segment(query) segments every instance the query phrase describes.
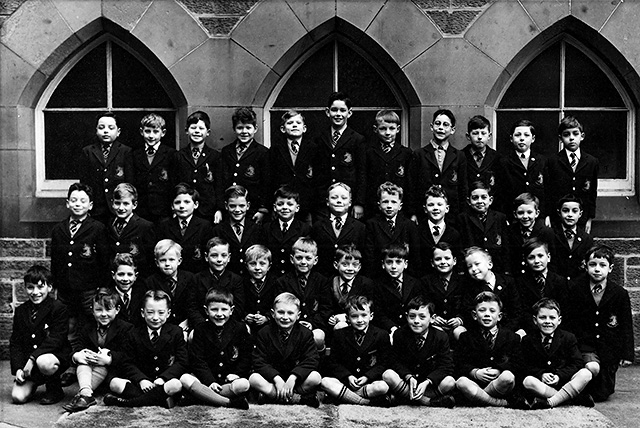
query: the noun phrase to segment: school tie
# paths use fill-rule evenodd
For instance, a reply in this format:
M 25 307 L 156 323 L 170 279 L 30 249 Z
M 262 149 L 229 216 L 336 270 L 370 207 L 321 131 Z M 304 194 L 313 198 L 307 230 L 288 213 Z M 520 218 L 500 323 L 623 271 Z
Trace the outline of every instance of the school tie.
M 154 345 L 157 343 L 159 336 L 157 330 L 152 330 L 152 332 L 150 338 L 151 343 Z
M 440 227 L 438 225 L 434 225 L 433 228 L 433 236 L 439 236 L 440 234 Z
M 600 294 L 602 292 L 603 288 L 601 284 L 597 284 L 593 287 L 592 292 L 594 294 Z
M 33 304 L 30 310 L 30 320 L 32 323 L 36 320 L 38 312 L 38 308 L 34 305 Z
M 487 213 L 482 213 L 484 214 L 479 214 L 478 217 L 479 221 L 483 224 L 486 223 L 487 215 Z
M 238 222 L 234 223 L 233 223 L 232 227 L 239 240 L 241 239 L 242 233 L 242 224 Z
M 424 344 L 425 340 L 424 336 L 420 335 L 419 335 L 417 336 L 416 337 L 416 347 L 419 351 L 421 349 Z
M 535 275 L 535 281 L 541 296 L 544 297 L 545 282 L 545 278 L 543 274 L 540 273 Z
M 551 346 L 552 338 L 550 335 L 543 335 L 543 339 L 542 344 L 546 352 L 549 352 Z
M 97 337 L 98 345 L 102 347 L 103 346 L 105 345 L 106 341 L 106 337 L 108 329 L 108 327 L 98 327 L 97 330 Z
M 175 293 L 177 286 L 177 282 L 172 278 L 168 278 L 167 281 L 167 287 L 170 291 L 171 296 L 172 298 L 175 297 Z
M 572 152 L 570 155 L 571 160 L 570 165 L 574 173 L 578 162 L 577 156 L 576 154 Z
M 188 223 L 187 220 L 183 220 L 185 219 L 181 220 L 180 221 L 180 230 L 181 236 L 184 236 L 188 227 Z
M 129 306 L 130 300 L 128 293 L 124 293 L 123 296 L 123 305 L 125 310 L 128 310 Z
M 341 135 L 339 131 L 337 130 L 333 132 L 332 137 L 332 144 L 334 148 L 336 145 Z
M 389 143 L 390 144 L 382 144 L 382 149 L 385 154 L 387 154 L 391 151 L 392 147 L 393 146 Z
M 342 217 L 335 217 L 335 229 L 338 231 L 340 231 L 343 225 L 341 218 Z
M 146 148 L 146 152 L 147 156 L 152 157 L 155 155 L 156 151 L 156 150 L 153 146 L 149 146 Z
M 397 291 L 402 297 L 402 281 L 400 278 L 396 278 L 395 280 L 394 278 L 394 283 Z
M 395 230 L 395 224 L 393 220 L 391 219 L 387 219 L 387 221 L 389 228 L 390 232 L 393 234 Z
M 366 334 L 363 332 L 357 331 L 355 334 L 355 339 L 356 343 L 358 346 L 362 346 Z
M 436 154 L 437 161 L 439 169 L 442 171 L 444 160 L 445 154 L 446 154 L 445 150 L 442 146 L 438 145 L 435 150 Z
M 528 160 L 527 162 L 526 155 L 523 153 L 521 153 L 519 157 L 520 157 L 520 160 L 525 169 L 526 169 L 528 165 Z
M 527 239 L 531 237 L 531 233 L 532 233 L 530 229 L 522 229 L 522 234 L 523 238 Z
M 447 291 L 449 283 L 449 280 L 445 279 L 442 279 L 442 282 L 444 290 Z
M 77 220 L 71 220 L 70 222 L 69 229 L 71 237 L 73 237 L 81 226 L 81 221 Z
M 288 223 L 283 221 L 281 231 L 283 236 L 285 236 L 288 230 Z
M 114 228 L 116 233 L 119 238 L 124 228 L 126 224 L 125 220 L 119 218 L 115 221 Z
M 482 333 L 484 338 L 489 348 L 492 349 L 494 348 L 495 340 L 494 335 L 490 332 L 492 331 L 485 331 Z
M 106 162 L 108 159 L 110 152 L 111 145 L 109 144 L 103 144 L 102 147 L 102 153 L 104 161 Z
M 194 162 L 197 162 L 199 158 L 201 153 L 199 148 L 192 148 L 191 152 Z
M 306 276 L 302 275 L 301 274 L 298 278 L 298 281 L 301 289 L 304 290 L 307 284 L 307 280 Z
M 349 291 L 348 288 L 348 283 L 344 282 L 343 282 L 341 286 L 341 287 L 340 291 L 342 296 L 347 296 Z
M 223 328 L 216 328 L 215 330 L 216 338 L 218 342 L 221 342 L 223 332 Z
M 473 156 L 478 167 L 480 167 L 481 166 L 484 155 L 481 152 L 477 151 L 479 152 L 475 152 Z
M 294 139 L 291 143 L 291 150 L 294 155 L 297 155 L 299 150 L 299 145 L 300 145 L 299 141 L 295 140 Z
M 570 229 L 565 229 L 564 232 L 565 236 L 567 240 L 567 241 L 571 241 L 573 239 L 574 235 L 574 231 Z
M 254 280 L 254 286 L 258 294 L 260 294 L 262 291 L 264 287 L 264 280 Z
M 286 344 L 287 340 L 288 341 L 290 334 L 290 332 L 285 330 L 280 330 L 279 332 L 279 336 L 282 344 Z
M 246 143 L 238 142 L 236 146 L 236 148 L 237 158 L 240 159 L 244 153 L 247 148 L 248 144 Z

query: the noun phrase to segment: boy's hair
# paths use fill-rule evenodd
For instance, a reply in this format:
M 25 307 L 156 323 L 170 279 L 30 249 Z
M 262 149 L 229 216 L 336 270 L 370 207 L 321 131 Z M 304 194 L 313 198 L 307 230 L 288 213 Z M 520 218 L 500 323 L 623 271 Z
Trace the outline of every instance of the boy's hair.
M 464 257 L 465 259 L 470 256 L 474 254 L 479 253 L 483 254 L 487 259 L 488 261 L 492 261 L 492 258 L 489 252 L 485 249 L 481 247 L 477 246 L 473 246 L 466 248 L 464 251 Z
M 574 202 L 579 204 L 581 211 L 583 206 L 583 202 L 581 198 L 580 198 L 574 194 L 566 194 L 558 201 L 557 208 L 559 212 L 564 204 L 565 203 Z
M 208 254 L 211 249 L 212 248 L 216 246 L 226 246 L 230 251 L 230 245 L 228 241 L 221 237 L 213 237 L 207 241 L 206 248 L 206 253 Z
M 349 314 L 350 310 L 364 310 L 364 307 L 368 305 L 370 312 L 374 312 L 374 305 L 373 300 L 365 296 L 359 295 L 355 295 L 347 298 L 346 302 L 344 304 L 345 313 Z
M 327 107 L 331 107 L 334 101 L 339 100 L 344 102 L 348 109 L 351 109 L 352 105 L 352 101 L 351 100 L 346 92 L 338 91 L 339 92 L 334 92 L 329 96 L 327 104 Z
M 196 111 L 189 115 L 186 121 L 185 129 L 188 129 L 191 124 L 196 124 L 200 121 L 202 121 L 207 129 L 211 129 L 211 121 L 207 113 L 200 111 Z
M 144 127 L 154 128 L 158 128 L 162 130 L 166 130 L 166 123 L 163 117 L 155 113 L 151 113 L 144 116 L 141 120 L 140 124 L 140 128 L 146 128 Z
M 391 244 L 384 247 L 381 252 L 381 260 L 383 261 L 387 258 L 401 258 L 408 262 L 409 253 L 409 249 L 408 244 L 405 243 L 401 244 Z
M 92 304 L 98 304 L 108 310 L 116 308 L 123 308 L 123 303 L 119 294 L 108 288 L 104 287 L 99 287 L 92 301 Z
M 169 294 L 161 290 L 148 290 L 145 294 L 142 306 L 143 310 L 148 300 L 160 301 L 165 300 L 167 304 L 167 309 L 171 309 L 172 300 Z
M 24 280 L 25 286 L 27 283 L 36 284 L 42 282 L 43 284 L 52 285 L 52 275 L 49 269 L 44 266 L 40 265 L 33 265 L 25 272 L 24 276 Z
M 381 122 L 385 122 L 400 125 L 400 118 L 396 112 L 392 110 L 385 109 L 378 111 L 375 117 L 376 125 Z
M 303 252 L 307 252 L 312 253 L 317 255 L 317 251 L 318 249 L 316 241 L 309 237 L 299 237 L 294 243 L 291 248 L 291 254 L 294 255 L 296 250 Z
M 571 116 L 565 116 L 561 121 L 558 127 L 558 135 L 561 135 L 563 131 L 567 130 L 568 129 L 578 128 L 581 133 L 583 132 L 583 127 L 581 124 L 575 117 Z
M 205 305 L 207 306 L 213 302 L 226 304 L 230 306 L 234 306 L 234 298 L 232 293 L 226 290 L 211 287 L 207 292 L 205 298 Z
M 242 197 L 247 198 L 248 196 L 248 192 L 246 188 L 240 185 L 232 185 L 225 190 L 224 195 L 224 202 L 228 202 L 229 199 Z
M 357 249 L 356 245 L 351 243 L 352 244 L 347 244 L 339 246 L 336 250 L 334 258 L 334 262 L 339 262 L 343 259 L 348 260 L 361 261 L 362 257 L 362 253 Z
M 532 314 L 537 315 L 539 311 L 543 308 L 551 310 L 556 310 L 559 316 L 561 315 L 561 311 L 559 303 L 555 300 L 547 297 L 543 297 L 532 306 Z
M 604 244 L 595 245 L 588 250 L 584 257 L 586 263 L 590 257 L 597 258 L 603 258 L 607 260 L 611 266 L 613 265 L 614 259 L 614 253 L 612 248 Z
M 114 257 L 111 264 L 112 272 L 116 272 L 119 266 L 123 265 L 130 266 L 136 271 L 136 264 L 133 256 L 129 253 L 117 253 Z
M 298 309 L 299 311 L 300 307 L 300 301 L 294 294 L 287 292 L 283 292 L 275 297 L 273 304 L 274 309 L 276 305 L 280 303 L 287 304 L 291 304 L 295 305 Z
M 529 127 L 530 129 L 531 134 L 535 137 L 536 133 L 534 125 L 531 121 L 525 119 L 521 119 L 513 123 L 511 126 L 509 134 L 511 136 L 514 132 L 517 127 Z
M 338 187 L 341 187 L 345 189 L 349 194 L 350 198 L 352 198 L 352 191 L 350 186 L 345 183 L 341 182 L 336 182 L 332 184 L 331 184 L 328 189 L 327 191 L 327 195 L 334 189 Z
M 294 190 L 288 185 L 283 185 L 276 190 L 274 194 L 274 201 L 279 198 L 288 199 L 294 199 L 298 204 L 299 202 L 300 196 L 298 192 Z
M 182 246 L 174 241 L 170 239 L 163 239 L 158 241 L 154 248 L 154 256 L 156 259 L 165 254 L 172 249 L 175 250 L 178 257 L 181 257 L 182 251 Z
M 441 185 L 435 184 L 429 187 L 425 193 L 425 198 L 424 196 L 425 204 L 428 197 L 443 198 L 448 205 L 448 198 L 446 193 Z
M 411 310 L 417 310 L 422 307 L 426 306 L 428 310 L 430 315 L 433 315 L 435 311 L 435 305 L 433 302 L 429 301 L 421 295 L 419 295 L 412 298 L 406 305 L 406 309 L 407 313 Z
M 272 254 L 270 250 L 266 246 L 258 244 L 254 244 L 248 248 L 245 252 L 245 263 L 256 260 L 262 258 L 266 258 L 270 264 L 272 259 Z
M 77 191 L 85 192 L 89 198 L 90 201 L 93 201 L 93 192 L 92 188 L 88 185 L 84 183 L 77 182 L 72 184 L 71 184 L 68 190 L 67 199 L 69 199 L 72 193 L 72 192 Z
M 451 122 L 451 127 L 455 127 L 456 123 L 456 119 L 452 111 L 451 111 L 447 109 L 439 109 L 434 112 L 432 119 L 432 123 L 436 121 L 435 120 L 438 116 L 443 115 L 447 116 Z
M 283 114 L 281 118 L 281 126 L 284 126 L 287 121 L 293 117 L 298 116 L 302 117 L 301 118 L 303 123 L 305 122 L 305 119 L 303 114 L 295 110 L 291 109 L 290 109 Z
M 435 255 L 435 250 L 448 251 L 446 250 L 451 251 L 452 254 L 455 258 L 454 250 L 453 246 L 450 244 L 444 241 L 439 241 L 433 248 L 431 256 L 432 260 Z
M 540 247 L 544 247 L 547 254 L 549 254 L 549 244 L 538 237 L 534 237 L 524 241 L 522 246 L 525 259 L 531 252 Z
M 113 112 L 108 111 L 110 112 L 102 112 L 97 114 L 95 118 L 95 123 L 97 127 L 98 124 L 100 119 L 104 117 L 106 117 L 113 118 L 115 122 L 117 128 L 120 128 L 120 121 L 118 116 Z
M 132 198 L 133 202 L 138 202 L 138 193 L 136 189 L 132 184 L 128 183 L 119 183 L 115 188 L 113 192 L 112 200 L 115 201 L 127 196 L 127 194 Z
M 485 190 L 486 192 L 490 194 L 492 189 L 491 188 L 488 184 L 483 181 L 479 180 L 471 183 L 469 187 L 469 197 L 473 191 L 479 189 Z
M 489 120 L 485 117 L 481 115 L 476 115 L 469 119 L 467 128 L 467 132 L 470 133 L 474 130 L 488 128 L 489 132 L 491 131 L 491 125 Z
M 494 293 L 489 291 L 483 291 L 476 296 L 474 300 L 474 308 L 481 303 L 488 302 L 496 302 L 502 312 L 503 306 L 501 299 Z
M 183 181 L 174 187 L 174 191 L 173 200 L 180 195 L 185 194 L 190 195 L 194 202 L 198 202 L 199 198 L 199 192 L 188 184 Z
M 390 194 L 397 194 L 401 202 L 403 198 L 403 191 L 402 187 L 395 184 L 389 181 L 388 181 L 381 184 L 378 188 L 377 195 L 379 200 L 383 192 Z
M 538 197 L 530 193 L 526 192 L 519 195 L 514 199 L 513 203 L 513 207 L 514 213 L 519 206 L 533 204 L 537 210 L 540 203 Z
M 257 118 L 256 114 L 252 108 L 253 107 L 240 107 L 235 110 L 232 116 L 232 123 L 235 128 L 239 123 L 246 124 L 250 124 L 257 127 Z

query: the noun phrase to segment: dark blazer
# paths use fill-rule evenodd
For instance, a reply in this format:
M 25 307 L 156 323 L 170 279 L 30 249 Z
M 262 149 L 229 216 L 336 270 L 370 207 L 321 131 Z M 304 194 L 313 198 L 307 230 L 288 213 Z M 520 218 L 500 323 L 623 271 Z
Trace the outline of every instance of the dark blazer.
M 174 161 L 175 173 L 174 185 L 183 182 L 188 184 L 196 189 L 199 194 L 199 206 L 196 212 L 200 216 L 213 222 L 213 217 L 216 211 L 222 210 L 223 206 L 221 171 L 221 162 L 219 152 L 211 148 L 205 144 L 196 163 L 194 163 L 191 150 L 191 145 L 189 144 L 176 152 Z
M 501 300 L 503 304 L 502 314 L 503 312 L 502 326 L 513 331 L 517 331 L 521 328 L 525 328 L 527 324 L 524 321 L 519 291 L 514 280 L 511 276 L 495 273 L 496 280 L 495 285 L 493 290 L 485 283 L 468 278 L 464 287 L 465 292 L 463 298 L 463 314 L 465 315 L 464 322 L 468 329 L 478 325 L 472 318 L 472 312 L 475 308 L 475 297 L 481 292 L 486 291 L 490 291 L 497 295 Z
M 584 366 L 584 362 L 578 346 L 577 338 L 571 333 L 557 328 L 554 333 L 548 353 L 542 345 L 542 336 L 539 332 L 526 335 L 522 340 L 523 370 L 524 374 L 532 376 L 540 379 L 544 373 L 551 373 L 556 375 L 560 378 L 557 387 L 559 388 L 568 382 L 574 374 Z
M 105 344 L 100 346 L 98 342 L 97 324 L 96 320 L 92 320 L 84 326 L 80 333 L 80 341 L 77 347 L 73 349 L 73 353 L 86 349 L 98 352 L 100 348 L 108 349 L 111 355 L 112 360 L 109 366 L 109 374 L 108 379 L 113 377 L 115 371 L 126 358 L 125 349 L 125 343 L 128 337 L 130 331 L 133 327 L 133 325 L 121 319 L 117 318 L 109 325 L 106 336 Z M 69 355 L 71 359 L 73 354 Z
M 490 367 L 501 371 L 510 370 L 516 377 L 521 369 L 522 361 L 522 356 L 520 346 L 520 337 L 510 330 L 499 327 L 494 344 L 493 349 L 491 349 L 482 335 L 482 329 L 475 329 L 468 331 L 462 333 L 455 351 L 456 369 L 458 376 L 465 376 L 470 377 L 472 370 Z
M 318 248 L 318 262 L 315 268 L 321 273 L 326 276 L 332 276 L 335 270 L 333 266 L 335 251 L 339 246 L 347 244 L 355 244 L 358 249 L 363 249 L 365 241 L 365 225 L 349 215 L 346 219 L 341 229 L 339 236 L 336 237 L 330 217 L 326 217 L 319 220 L 313 224 L 311 234 L 312 238 L 316 241 Z
M 471 184 L 477 181 L 481 181 L 490 187 L 492 190 L 491 194 L 494 195 L 499 188 L 499 183 L 496 177 L 499 175 L 500 163 L 500 155 L 493 149 L 487 146 L 485 152 L 484 157 L 479 168 L 474 157 L 474 149 L 472 144 L 469 144 L 461 150 L 465 156 L 467 167 L 467 177 L 469 189 L 471 188 Z
M 311 324 L 313 329 L 327 330 L 327 321 L 331 314 L 331 294 L 326 277 L 316 272 L 311 271 L 307 279 L 307 283 L 304 289 L 300 287 L 296 273 L 291 272 L 279 277 L 276 281 L 276 296 L 284 292 L 289 292 L 296 296 L 300 301 L 300 321 L 305 321 Z
M 512 275 L 517 276 L 526 272 L 526 264 L 522 246 L 526 240 L 533 238 L 538 238 L 548 245 L 550 254 L 555 254 L 555 235 L 552 229 L 544 224 L 544 220 L 539 217 L 534 224 L 530 237 L 526 238 L 522 235 L 520 222 L 514 221 L 507 229 L 507 242 L 506 249 L 509 262 L 506 272 Z
M 241 240 L 239 240 L 229 221 L 224 220 L 213 228 L 213 236 L 222 238 L 229 243 L 231 258 L 226 268 L 239 275 L 243 275 L 245 272 L 244 253 L 249 247 L 255 244 L 263 244 L 264 241 L 261 227 L 254 222 L 247 216 L 244 221 L 244 225 Z
M 207 319 L 204 310 L 206 293 L 209 289 L 214 288 L 230 292 L 234 298 L 234 307 L 233 318 L 239 321 L 243 319 L 245 313 L 244 311 L 245 297 L 242 277 L 226 269 L 219 278 L 214 277 L 209 267 L 195 275 L 194 282 L 189 300 L 189 326 L 193 329 L 197 325 L 203 322 Z
M 563 149 L 554 156 L 550 156 L 548 164 L 548 174 L 551 185 L 547 186 L 548 192 L 547 200 L 551 203 L 554 204 L 567 194 L 571 193 L 582 199 L 583 204 L 582 207 L 584 212 L 583 219 L 595 218 L 599 170 L 599 162 L 597 158 L 585 152 L 581 149 L 581 156 L 574 172 L 571 167 L 565 150 Z M 549 211 L 556 207 L 549 207 Z
M 129 220 L 119 236 L 116 231 L 114 225 L 115 218 L 111 220 L 107 229 L 110 249 L 109 256 L 110 261 L 117 253 L 129 253 L 134 257 L 139 275 L 144 279 L 153 272 L 155 267 L 153 250 L 157 241 L 155 237 L 154 224 L 140 217 L 134 213 Z
M 270 319 L 272 318 L 271 310 L 276 296 L 276 282 L 277 276 L 267 272 L 262 290 L 259 293 L 248 275 L 243 278 L 243 283 L 245 299 L 244 311 L 245 315 L 250 314 L 257 314 L 262 315 Z M 267 324 L 259 326 L 252 324 L 250 324 L 252 334 L 266 326 Z
M 447 320 L 458 317 L 463 320 L 468 317 L 463 312 L 462 302 L 464 293 L 462 280 L 454 269 L 446 290 L 445 291 L 443 281 L 438 274 L 428 274 L 421 279 L 424 287 L 424 294 L 428 301 L 434 302 L 435 307 L 435 314 Z
M 375 292 L 375 283 L 370 279 L 362 275 L 358 275 L 353 279 L 352 286 L 347 295 L 343 295 L 341 290 L 342 281 L 338 275 L 328 279 L 328 286 L 331 298 L 331 311 L 330 315 L 345 313 L 345 308 L 344 306 L 347 299 L 352 296 L 365 296 L 372 299 Z
M 394 341 L 392 347 L 392 353 L 391 368 L 403 379 L 408 375 L 413 375 L 419 383 L 429 379 L 436 389 L 445 377 L 453 374 L 454 364 L 452 352 L 449 346 L 449 341 L 446 333 L 433 327 L 429 327 L 426 339 L 422 347 L 418 349 L 416 343 L 416 336 L 407 324 L 394 332 Z
M 404 244 L 408 244 L 409 250 L 409 263 L 408 267 L 411 272 L 416 272 L 420 262 L 420 241 L 417 233 L 416 224 L 401 213 L 396 216 L 395 226 L 393 232 L 391 230 L 385 216 L 379 214 L 372 218 L 366 221 L 366 234 L 364 251 L 365 271 L 369 275 L 373 277 L 383 273 L 381 258 L 382 250 L 386 247 L 393 244 L 397 245 Z
M 69 318 L 66 305 L 49 296 L 39 304 L 35 321 L 31 321 L 30 316 L 34 304 L 29 300 L 17 307 L 13 319 L 13 327 L 9 344 L 10 352 L 11 374 L 15 375 L 18 369 L 23 369 L 30 357 L 37 358 L 41 355 L 51 353 L 55 355 L 62 364 L 68 365 L 71 348 L 67 339 Z
M 123 144 L 116 140 L 112 143 L 107 161 L 104 161 L 101 143 L 96 142 L 84 147 L 82 151 L 82 159 L 80 163 L 80 181 L 90 186 L 93 190 L 94 195 L 92 215 L 99 216 L 108 216 L 111 212 L 111 202 L 113 195 L 113 191 L 118 184 L 123 183 L 132 183 L 134 179 L 133 157 L 131 155 L 131 148 Z
M 417 227 L 417 233 L 419 241 L 419 262 L 417 270 L 419 275 L 424 275 L 428 273 L 436 273 L 431 263 L 433 252 L 436 244 L 429 225 L 427 219 L 423 219 Z M 440 242 L 445 242 L 451 245 L 453 254 L 457 259 L 458 265 L 462 265 L 464 261 L 461 252 L 461 236 L 457 229 L 451 226 L 451 223 L 445 221 L 446 227 L 439 241 Z
M 259 374 L 268 381 L 273 383 L 276 376 L 280 376 L 285 382 L 292 373 L 297 377 L 297 384 L 301 384 L 311 373 L 319 368 L 319 356 L 312 332 L 298 323 L 294 324 L 287 341 L 284 345 L 280 339 L 278 326 L 272 321 L 268 326 L 257 332 L 256 345 L 253 352 L 253 372 Z
M 371 382 L 381 379 L 383 372 L 389 367 L 391 350 L 389 334 L 380 328 L 370 325 L 360 346 L 356 342 L 354 328 L 348 327 L 335 331 L 332 342 L 332 351 L 328 359 L 324 375 L 334 377 L 340 380 L 343 384 L 348 385 L 348 377 L 352 375 L 357 378 L 364 376 Z
M 179 378 L 187 370 L 188 364 L 187 346 L 185 342 L 182 329 L 172 324 L 166 323 L 161 328 L 159 337 L 155 345 L 151 343 L 146 324 L 130 330 L 124 347 L 126 357 L 119 368 L 118 373 L 119 377 L 123 377 L 139 385 L 142 380 L 147 380 L 152 382 L 156 379 L 160 378 L 166 381 Z
M 176 183 L 175 169 L 176 150 L 162 143 L 158 147 L 151 164 L 149 164 L 147 155 L 144 147 L 133 150 L 134 184 L 138 192 L 138 202 L 137 213 L 143 217 L 154 221 L 171 216 L 171 209 L 173 194 L 173 187 Z
M 222 174 L 222 188 L 223 190 L 232 185 L 240 185 L 246 188 L 248 192 L 248 201 L 251 204 L 249 212 L 254 213 L 260 209 L 270 209 L 270 194 L 269 196 L 270 182 L 269 150 L 254 139 L 249 145 L 239 160 L 237 156 L 236 147 L 237 140 L 235 140 L 222 148 L 221 152 Z
M 108 283 L 109 250 L 106 227 L 102 223 L 88 216 L 72 238 L 69 231 L 69 219 L 66 219 L 55 225 L 51 233 L 51 272 L 55 282 L 55 286 L 63 295 L 68 296 L 72 293 L 79 291 L 91 290 Z
M 461 238 L 461 249 L 473 246 L 478 246 L 487 250 L 491 254 L 495 272 L 504 273 L 509 265 L 508 260 L 509 256 L 506 251 L 507 241 L 507 232 L 508 226 L 506 217 L 503 213 L 489 209 L 484 225 L 476 215 L 467 213 L 461 213 L 458 217 L 456 226 Z
M 499 159 L 500 166 L 498 180 L 499 191 L 496 193 L 497 205 L 498 209 L 504 213 L 513 213 L 512 204 L 516 197 L 521 194 L 527 192 L 531 193 L 539 198 L 541 217 L 546 216 L 553 207 L 547 207 L 545 190 L 546 186 L 550 184 L 547 165 L 547 158 L 540 154 L 531 152 L 527 169 L 525 169 L 521 161 L 516 154 L 515 150 L 510 150 L 507 154 Z
M 176 217 L 167 219 L 162 221 L 157 225 L 156 236 L 156 240 L 166 239 L 170 239 L 182 246 L 182 258 L 181 269 L 194 273 L 201 271 L 207 267 L 206 258 L 206 245 L 208 241 L 213 235 L 211 223 L 207 220 L 193 215 L 183 237 L 180 231 L 179 219 Z
M 582 229 L 578 227 L 573 242 L 573 246 L 570 248 L 562 227 L 558 227 L 553 229 L 555 234 L 554 247 L 554 252 L 550 264 L 550 269 L 564 277 L 569 281 L 576 278 L 585 272 L 583 266 L 584 258 L 587 252 L 593 245 L 593 238 Z
M 272 265 L 271 270 L 277 277 L 294 270 L 291 260 L 291 247 L 299 237 L 310 236 L 311 232 L 311 225 L 294 218 L 283 237 L 279 221 L 274 220 L 263 225 L 262 237 L 264 245 L 272 252 Z
M 400 295 L 389 275 L 385 273 L 384 276 L 380 276 L 375 282 L 374 303 L 376 306 L 375 316 L 373 320 L 374 324 L 389 332 L 392 327 L 399 327 L 406 324 L 406 312 L 405 305 L 414 297 L 424 294 L 424 287 L 421 281 L 405 273 L 403 274 L 402 295 Z
M 175 294 L 172 294 L 169 282 L 167 277 L 164 273 L 158 272 L 147 278 L 146 282 L 148 290 L 161 290 L 169 294 L 172 300 L 171 313 L 168 322 L 178 325 L 189 318 L 191 293 L 195 286 L 195 275 L 190 272 L 178 269 L 177 280 Z
M 527 327 L 526 329 L 529 333 L 538 328 L 533 324 L 532 318 L 535 314 L 532 310 L 532 306 L 542 298 L 545 297 L 552 298 L 558 302 L 562 310 L 570 303 L 568 280 L 550 271 L 547 272 L 544 289 L 544 293 L 539 289 L 533 273 L 528 269 L 526 273 L 517 277 L 516 281 L 523 311 L 524 320 Z
M 243 378 L 248 378 L 251 369 L 253 345 L 253 341 L 244 323 L 230 318 L 223 327 L 220 342 L 217 338 L 217 328 L 213 322 L 207 321 L 198 325 L 194 330 L 193 339 L 189 347 L 189 360 L 191 372 L 203 385 L 208 386 L 215 382 L 221 385 L 227 383 L 226 376 L 232 373 Z
M 136 327 L 145 324 L 141 314 L 141 310 L 143 306 L 145 294 L 148 289 L 145 281 L 138 280 L 133 285 L 131 291 L 131 296 L 128 308 L 123 306 L 117 316 L 118 319 L 129 323 Z M 112 281 L 111 286 L 112 293 L 117 293 L 115 284 Z

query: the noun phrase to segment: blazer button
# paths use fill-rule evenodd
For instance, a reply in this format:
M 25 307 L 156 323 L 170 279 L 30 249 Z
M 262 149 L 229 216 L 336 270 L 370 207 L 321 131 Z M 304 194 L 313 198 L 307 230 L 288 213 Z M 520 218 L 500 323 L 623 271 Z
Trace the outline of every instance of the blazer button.
M 158 356 L 154 356 L 154 360 L 157 360 L 158 358 Z
M 439 176 L 439 174 L 435 174 L 435 178 L 438 178 Z
M 72 256 L 74 254 L 70 251 L 68 254 L 68 256 Z
M 33 345 L 33 349 L 37 349 L 38 346 L 37 345 Z
M 73 245 L 74 243 L 74 242 L 72 239 L 70 242 L 70 245 Z
M 31 337 L 34 338 L 37 336 L 34 334 L 33 333 Z
M 240 164 L 238 163 L 236 163 L 235 167 L 238 168 L 240 167 Z
M 551 366 L 552 362 L 550 361 L 548 361 L 547 365 L 548 363 L 548 366 Z

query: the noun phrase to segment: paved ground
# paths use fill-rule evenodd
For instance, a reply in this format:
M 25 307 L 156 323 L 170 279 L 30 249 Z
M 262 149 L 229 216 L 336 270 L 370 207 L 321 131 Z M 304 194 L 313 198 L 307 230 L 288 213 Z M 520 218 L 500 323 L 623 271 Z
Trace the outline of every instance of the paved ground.
M 575 407 L 546 411 L 530 412 L 496 409 L 430 409 L 430 413 L 436 421 L 446 419 L 447 423 L 439 426 L 457 426 L 455 420 L 459 417 L 468 423 L 469 418 L 474 420 L 474 426 L 478 428 L 485 425 L 481 421 L 486 417 L 488 426 L 523 426 L 535 424 L 536 428 L 544 426 L 593 426 L 629 428 L 639 427 L 640 413 L 640 365 L 618 371 L 617 391 L 607 402 L 597 404 L 595 410 Z M 0 361 L 0 428 L 51 428 L 60 420 L 59 426 L 84 426 L 83 418 L 94 418 L 108 413 L 102 405 L 94 406 L 86 416 L 65 414 L 60 405 L 42 406 L 35 401 L 21 406 L 11 404 L 10 397 L 12 382 L 7 361 Z M 358 426 L 361 422 L 373 427 L 371 419 L 375 419 L 377 425 L 415 427 L 419 418 L 424 418 L 424 410 L 406 407 L 390 409 L 374 409 L 357 406 L 323 406 L 316 416 L 324 421 L 320 426 Z M 223 426 L 246 426 L 246 415 L 227 409 L 203 409 L 197 406 L 199 412 L 208 412 L 211 421 L 218 419 L 223 412 L 227 412 L 229 423 Z M 170 411 L 162 411 L 164 418 L 162 426 L 178 427 L 188 408 L 177 408 Z M 277 406 L 278 410 L 284 411 L 282 417 L 296 419 L 297 414 L 302 413 L 306 419 L 313 416 L 311 409 L 300 407 L 296 409 Z M 261 419 L 260 413 L 269 413 L 269 409 L 264 405 L 250 411 L 257 419 Z M 61 404 L 68 402 L 76 390 L 77 384 L 65 389 L 67 397 Z M 123 416 L 131 416 L 138 410 L 123 409 Z M 562 418 L 565 423 L 553 424 L 554 418 Z M 120 420 L 119 427 L 125 427 L 124 420 Z M 292 424 L 281 424 L 281 426 L 298 425 L 292 420 Z M 503 423 L 495 425 L 497 416 Z M 273 413 L 282 413 L 273 409 Z M 402 418 L 406 423 L 399 423 Z M 335 422 L 327 424 L 330 419 Z

